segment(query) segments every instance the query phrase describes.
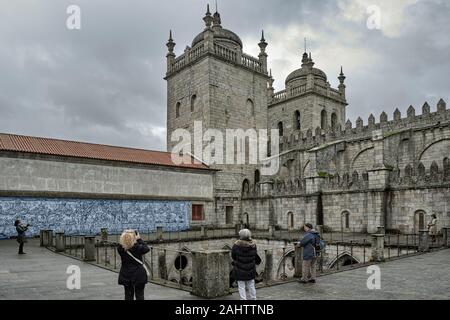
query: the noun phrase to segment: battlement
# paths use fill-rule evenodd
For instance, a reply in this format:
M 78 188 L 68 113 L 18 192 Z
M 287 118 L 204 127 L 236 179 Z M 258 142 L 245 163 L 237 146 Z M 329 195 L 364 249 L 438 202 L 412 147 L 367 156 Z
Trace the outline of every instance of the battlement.
M 345 129 L 338 126 L 324 130 L 318 127 L 313 132 L 310 128 L 306 133 L 299 131 L 288 136 L 280 137 L 280 151 L 287 151 L 290 149 L 308 149 L 325 147 L 331 144 L 337 143 L 340 141 L 346 141 L 372 139 L 372 132 L 375 130 L 382 130 L 385 138 L 396 134 L 406 130 L 426 128 L 430 126 L 441 125 L 448 125 L 450 122 L 450 109 L 446 109 L 446 102 L 442 99 L 438 102 L 436 111 L 432 113 L 428 102 L 423 105 L 421 115 L 416 115 L 416 110 L 411 106 L 408 108 L 406 117 L 402 118 L 400 110 L 396 109 L 393 114 L 393 119 L 389 121 L 386 112 L 382 112 L 379 117 L 379 122 L 376 122 L 374 115 L 369 116 L 367 125 L 364 125 L 363 119 L 357 118 L 355 127 L 350 120 L 346 120 Z
M 424 164 L 420 161 L 417 165 L 409 164 L 402 168 L 396 168 L 391 171 L 389 177 L 389 183 L 392 187 L 415 186 L 422 186 L 446 183 L 450 184 L 450 158 L 444 158 L 441 164 L 439 160 L 432 162 L 429 168 L 426 168 Z
M 434 160 L 428 169 L 422 162 L 417 165 L 410 164 L 403 168 L 395 168 L 390 171 L 388 177 L 388 183 L 391 188 L 402 187 L 427 187 L 446 184 L 450 186 L 450 159 L 445 157 L 440 164 Z M 279 197 L 305 195 L 307 194 L 305 178 L 296 177 L 291 179 L 275 179 L 251 185 L 244 189 L 242 195 L 243 199 L 261 198 L 268 197 Z M 321 191 L 326 192 L 337 192 L 360 191 L 369 190 L 369 171 L 360 172 L 354 171 L 349 172 L 331 174 L 325 173 L 318 173 L 318 177 L 322 178 L 321 187 Z

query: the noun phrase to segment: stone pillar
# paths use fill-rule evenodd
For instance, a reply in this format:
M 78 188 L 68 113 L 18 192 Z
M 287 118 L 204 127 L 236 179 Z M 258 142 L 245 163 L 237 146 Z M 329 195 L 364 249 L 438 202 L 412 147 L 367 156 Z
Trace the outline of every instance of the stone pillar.
M 450 227 L 444 227 L 442 228 L 443 240 L 443 245 L 447 247 L 450 247 Z
M 419 251 L 422 252 L 428 252 L 429 250 L 430 245 L 429 238 L 429 230 L 420 230 L 419 233 Z
M 51 230 L 42 230 L 42 237 L 41 244 L 43 247 L 52 246 L 53 242 L 53 231 Z
M 56 252 L 64 252 L 65 250 L 65 239 L 64 232 L 57 232 L 56 235 L 56 245 L 55 243 L 56 248 Z
M 53 230 L 48 230 L 49 234 L 48 232 L 49 242 L 49 246 L 53 246 L 55 245 L 54 242 L 53 234 L 54 234 Z
M 273 252 L 269 250 L 265 250 L 265 266 L 264 281 L 266 284 L 270 281 L 272 280 L 273 264 Z
M 201 228 L 201 236 L 202 238 L 206 238 L 207 236 L 207 230 L 206 226 L 202 225 Z
M 158 265 L 159 275 L 161 279 L 167 280 L 168 278 L 167 270 L 166 255 L 166 250 L 165 250 L 158 252 Z
M 40 247 L 43 247 L 44 245 L 44 230 L 40 230 Z
M 383 226 L 379 226 L 377 229 L 377 234 L 385 234 L 385 227 Z
M 305 177 L 306 183 L 306 193 L 316 193 L 322 190 L 323 184 L 325 180 L 326 176 L 326 173 L 321 173 L 318 171 L 317 164 L 317 152 L 318 151 L 314 150 L 313 151 L 309 151 L 309 159 L 310 161 L 309 166 L 310 170 L 306 174 L 308 175 Z
M 370 236 L 372 237 L 371 247 L 371 260 L 374 262 L 380 262 L 384 261 L 384 234 L 374 234 Z
M 157 240 L 158 240 L 162 241 L 163 239 L 163 227 L 157 227 L 156 230 L 156 236 Z
M 302 276 L 302 272 L 303 254 L 303 248 L 301 247 L 297 244 L 296 246 L 295 244 L 295 253 L 294 251 L 295 259 L 295 267 L 294 265 L 295 270 L 294 277 L 299 278 L 303 277 Z
M 370 233 L 378 233 L 378 226 L 385 226 L 384 216 L 385 218 L 386 198 L 386 193 L 385 191 L 389 183 L 389 174 L 391 170 L 385 166 L 384 134 L 382 130 L 374 130 L 372 133 L 372 138 L 374 149 L 374 153 L 373 162 L 371 170 L 368 170 L 368 188 L 375 191 L 371 191 L 373 195 L 370 199 L 370 203 L 368 203 L 369 217 L 367 224 L 367 231 Z
M 95 261 L 96 259 L 96 253 L 95 240 L 95 236 L 85 236 L 84 239 L 84 261 Z
M 192 254 L 193 259 L 192 262 L 192 271 L 193 281 L 192 294 L 204 298 L 209 298 L 207 299 L 222 297 L 229 294 L 229 289 L 230 255 L 228 250 L 208 250 L 206 251 L 193 251 Z
M 105 241 L 104 242 L 108 241 L 108 229 L 106 228 L 101 228 L 101 241 Z

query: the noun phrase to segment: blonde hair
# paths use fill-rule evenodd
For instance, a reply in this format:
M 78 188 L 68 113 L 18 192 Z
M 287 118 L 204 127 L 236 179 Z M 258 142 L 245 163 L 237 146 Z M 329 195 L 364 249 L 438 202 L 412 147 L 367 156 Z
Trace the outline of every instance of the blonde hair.
M 125 250 L 129 250 L 130 249 L 135 245 L 136 241 L 136 235 L 134 230 L 125 230 L 121 235 L 119 241 L 121 245 Z

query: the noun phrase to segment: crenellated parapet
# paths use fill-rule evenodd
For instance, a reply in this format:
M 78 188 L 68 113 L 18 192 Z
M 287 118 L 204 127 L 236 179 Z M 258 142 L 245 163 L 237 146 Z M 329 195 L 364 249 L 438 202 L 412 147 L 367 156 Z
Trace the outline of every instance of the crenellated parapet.
M 363 190 L 367 190 L 369 187 L 369 176 L 368 172 L 364 172 L 352 171 L 354 172 L 337 173 L 334 175 L 327 175 L 326 179 L 322 185 L 322 191 L 340 191 Z
M 244 188 L 242 196 L 244 198 L 260 198 L 274 196 L 292 196 L 306 193 L 306 180 L 296 177 L 291 179 L 272 179 L 264 182 L 251 185 L 250 184 L 248 188 Z
M 283 152 L 292 149 L 300 149 L 307 150 L 313 148 L 322 147 L 342 141 L 346 141 L 372 139 L 373 132 L 381 129 L 385 138 L 407 130 L 418 130 L 437 125 L 446 126 L 450 125 L 450 109 L 447 109 L 445 100 L 441 99 L 437 104 L 436 111 L 432 112 L 428 102 L 423 105 L 421 114 L 418 115 L 414 107 L 410 106 L 405 117 L 402 117 L 401 112 L 397 109 L 394 111 L 392 120 L 388 120 L 387 113 L 383 111 L 380 115 L 378 123 L 372 113 L 369 117 L 366 125 L 361 118 L 358 118 L 355 124 L 348 120 L 343 128 L 338 125 L 333 128 L 328 128 L 324 130 L 318 127 L 314 131 L 310 129 L 305 132 L 296 132 L 288 136 L 284 136 L 280 138 L 280 148 Z
M 430 166 L 426 167 L 422 162 L 417 163 L 419 165 L 409 164 L 402 168 L 396 168 L 391 171 L 389 175 L 389 183 L 391 187 L 409 187 L 413 186 L 417 187 L 424 186 L 446 184 L 450 184 L 450 158 L 446 158 L 441 161 L 437 160 L 432 162 Z

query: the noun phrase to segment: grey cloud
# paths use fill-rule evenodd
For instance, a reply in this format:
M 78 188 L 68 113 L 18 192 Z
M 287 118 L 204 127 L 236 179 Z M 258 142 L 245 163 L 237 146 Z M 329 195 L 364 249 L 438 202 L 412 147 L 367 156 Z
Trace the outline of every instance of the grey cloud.
M 158 1 L 154 0 L 109 1 L 105 0 L 44 0 L 34 1 L 16 0 L 0 3 L 0 131 L 87 141 L 110 144 L 165 150 L 165 138 L 160 134 L 166 123 L 165 48 L 169 29 L 173 29 L 178 55 L 203 28 L 203 17 L 207 1 L 187 0 Z M 254 43 L 245 44 L 256 48 L 261 28 L 265 29 L 268 42 L 269 63 L 279 66 L 281 70 L 274 70 L 278 86 L 284 82 L 281 75 L 288 73 L 289 62 L 270 57 L 272 41 L 284 46 L 276 50 L 298 50 L 298 59 L 290 65 L 299 65 L 304 36 L 284 41 L 282 33 L 274 39 L 270 27 L 276 26 L 282 29 L 292 25 L 308 26 L 319 34 L 327 34 L 326 39 L 309 39 L 311 50 L 317 53 L 316 66 L 327 72 L 331 82 L 335 85 L 340 60 L 351 61 L 354 47 L 380 57 L 376 64 L 368 58 L 364 68 L 352 67 L 351 62 L 345 65 L 349 103 L 348 117 L 354 121 L 359 115 L 365 120 L 371 112 L 377 117 L 385 109 L 390 115 L 397 106 L 403 111 L 411 104 L 419 110 L 425 100 L 435 105 L 440 97 L 450 98 L 449 78 L 450 70 L 450 44 L 449 3 L 442 1 L 421 1 L 405 9 L 406 21 L 398 38 L 388 38 L 378 31 L 369 31 L 363 23 L 339 18 L 339 8 L 335 1 L 297 1 L 223 0 L 218 3 L 224 26 L 246 39 L 255 39 Z M 78 4 L 82 11 L 82 31 L 70 31 L 65 28 L 66 9 L 69 4 Z M 333 50 L 349 49 L 335 61 L 323 61 L 322 56 L 331 56 L 329 39 L 333 39 Z

